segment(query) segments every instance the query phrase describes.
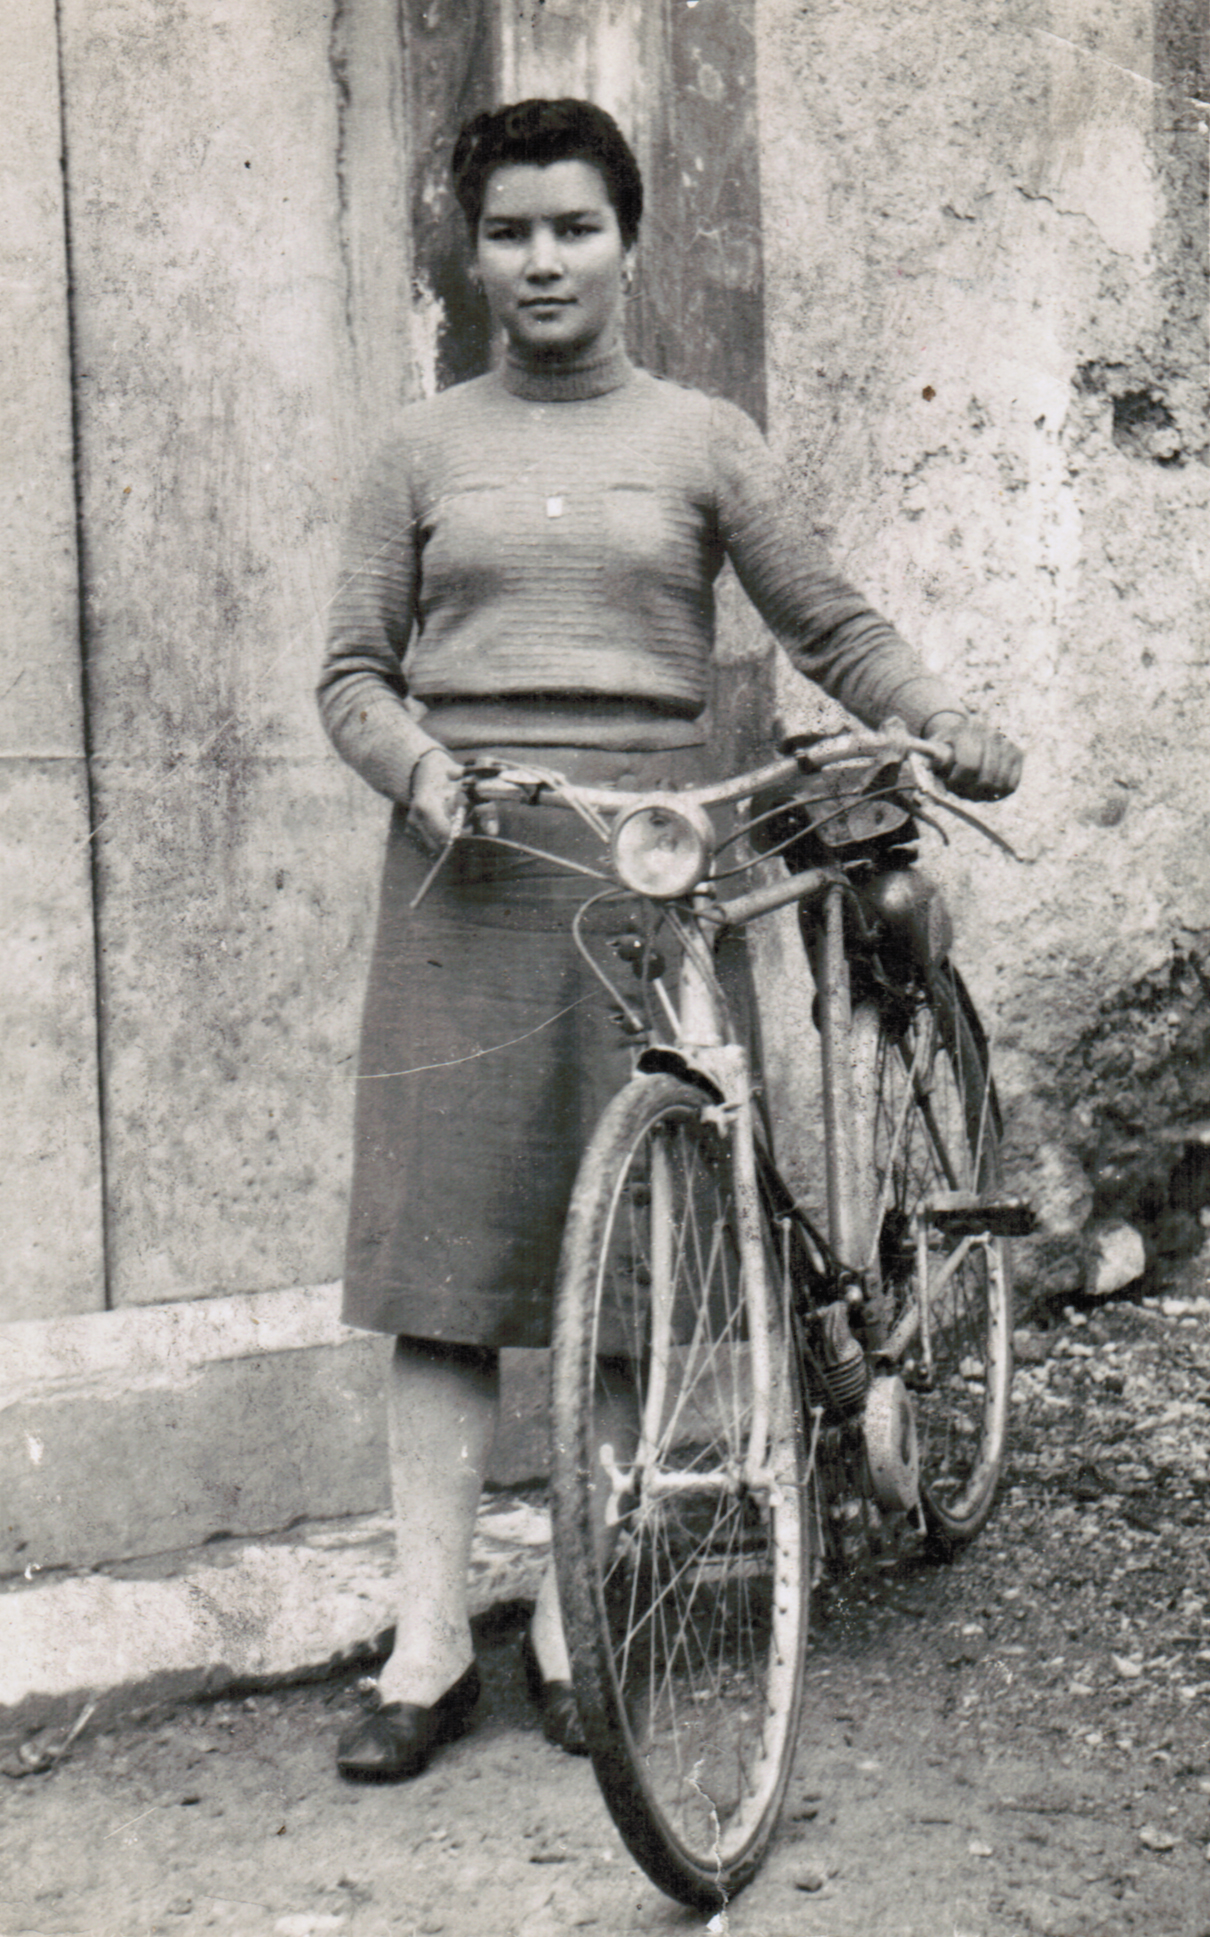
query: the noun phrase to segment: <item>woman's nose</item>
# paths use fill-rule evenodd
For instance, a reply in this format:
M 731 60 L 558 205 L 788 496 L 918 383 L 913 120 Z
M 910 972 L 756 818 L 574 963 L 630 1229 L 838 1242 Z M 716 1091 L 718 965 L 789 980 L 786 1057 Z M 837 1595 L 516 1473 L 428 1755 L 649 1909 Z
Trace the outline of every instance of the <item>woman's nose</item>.
M 526 274 L 530 277 L 544 279 L 560 275 L 562 268 L 561 255 L 557 238 L 548 230 L 538 228 L 531 234 L 529 251 L 526 264 Z

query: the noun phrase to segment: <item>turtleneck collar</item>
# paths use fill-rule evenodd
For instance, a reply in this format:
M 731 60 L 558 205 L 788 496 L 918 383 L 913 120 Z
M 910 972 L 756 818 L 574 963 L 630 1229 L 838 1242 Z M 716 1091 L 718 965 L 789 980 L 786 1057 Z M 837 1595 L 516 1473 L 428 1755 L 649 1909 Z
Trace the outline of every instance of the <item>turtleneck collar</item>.
M 510 343 L 500 370 L 504 386 L 511 394 L 526 400 L 541 402 L 579 401 L 602 396 L 620 388 L 630 381 L 634 368 L 621 346 L 602 352 L 590 352 L 564 361 L 522 362 Z

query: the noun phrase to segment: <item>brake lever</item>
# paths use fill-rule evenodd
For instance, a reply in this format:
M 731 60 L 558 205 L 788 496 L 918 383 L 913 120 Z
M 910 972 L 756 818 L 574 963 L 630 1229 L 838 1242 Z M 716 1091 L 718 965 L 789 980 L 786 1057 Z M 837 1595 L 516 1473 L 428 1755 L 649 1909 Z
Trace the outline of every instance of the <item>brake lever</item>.
M 910 771 L 913 788 L 920 796 L 969 825 L 1016 862 L 1021 863 L 1023 859 L 1008 841 L 966 808 L 958 805 L 951 795 L 939 791 L 929 783 L 931 776 L 926 775 L 923 759 L 914 752 L 906 755 L 906 763 Z
M 410 910 L 415 910 L 423 901 L 441 869 L 445 864 L 462 833 L 466 822 L 467 810 L 465 800 L 460 799 L 451 817 L 450 830 L 444 845 L 436 857 L 417 891 L 408 904 Z

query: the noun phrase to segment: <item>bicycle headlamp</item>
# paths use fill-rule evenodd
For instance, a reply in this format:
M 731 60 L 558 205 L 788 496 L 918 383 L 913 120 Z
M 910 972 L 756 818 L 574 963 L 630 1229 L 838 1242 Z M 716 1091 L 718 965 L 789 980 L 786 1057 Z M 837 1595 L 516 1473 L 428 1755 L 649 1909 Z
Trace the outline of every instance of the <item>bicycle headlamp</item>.
M 654 899 L 671 899 L 687 894 L 708 875 L 713 849 L 713 830 L 706 812 L 694 803 L 680 801 L 674 796 L 654 797 L 620 816 L 614 827 L 611 843 L 611 857 L 615 871 L 625 887 Z

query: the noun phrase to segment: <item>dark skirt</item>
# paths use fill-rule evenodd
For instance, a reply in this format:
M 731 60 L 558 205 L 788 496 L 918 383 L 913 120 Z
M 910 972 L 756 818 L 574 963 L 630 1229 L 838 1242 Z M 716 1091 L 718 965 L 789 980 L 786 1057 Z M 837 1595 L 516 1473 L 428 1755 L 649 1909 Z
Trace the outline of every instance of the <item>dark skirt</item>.
M 565 1215 L 580 1156 L 599 1113 L 630 1073 L 630 1048 L 609 1014 L 610 999 L 577 952 L 570 933 L 574 910 L 602 885 L 477 839 L 460 843 L 416 912 L 407 906 L 431 864 L 408 839 L 403 809 L 392 815 L 362 1033 L 355 1121 L 354 1171 L 344 1289 L 344 1319 L 361 1328 L 485 1347 L 548 1345 L 552 1289 Z M 585 785 L 654 788 L 700 783 L 707 775 L 707 752 L 695 747 L 655 753 L 609 753 L 563 748 L 505 750 L 509 758 L 555 767 Z M 576 816 L 561 808 L 505 808 L 500 835 L 601 867 L 605 849 Z M 605 919 L 622 930 L 624 907 Z M 615 979 L 629 975 L 613 960 Z

